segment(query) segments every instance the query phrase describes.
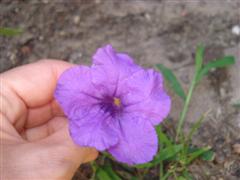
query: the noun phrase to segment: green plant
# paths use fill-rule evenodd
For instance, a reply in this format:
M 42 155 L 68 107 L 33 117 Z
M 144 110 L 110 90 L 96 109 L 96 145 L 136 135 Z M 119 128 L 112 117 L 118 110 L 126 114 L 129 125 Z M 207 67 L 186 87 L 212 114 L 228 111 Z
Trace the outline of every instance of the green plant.
M 234 56 L 226 56 L 220 59 L 213 60 L 206 64 L 203 64 L 204 50 L 204 46 L 198 46 L 196 51 L 195 62 L 195 73 L 188 90 L 186 95 L 180 83 L 172 71 L 168 68 L 161 64 L 157 64 L 156 67 L 161 71 L 169 85 L 172 89 L 183 101 L 184 105 L 180 115 L 176 129 L 176 136 L 172 138 L 168 136 L 166 132 L 163 131 L 162 125 L 159 125 L 155 128 L 158 134 L 159 144 L 159 152 L 151 162 L 134 166 L 134 168 L 128 166 L 124 164 L 118 164 L 122 167 L 126 169 L 125 177 L 121 176 L 118 172 L 115 172 L 109 163 L 105 163 L 105 157 L 113 161 L 114 161 L 110 155 L 106 153 L 100 158 L 103 163 L 94 163 L 93 168 L 94 172 L 93 179 L 106 180 L 111 179 L 115 180 L 124 179 L 143 179 L 147 172 L 152 168 L 159 167 L 159 180 L 167 180 L 170 176 L 177 180 L 188 180 L 193 179 L 187 167 L 195 160 L 199 158 L 206 161 L 212 161 L 214 158 L 214 153 L 211 149 L 211 147 L 195 147 L 191 146 L 191 143 L 193 135 L 198 130 L 206 116 L 207 116 L 208 112 L 202 114 L 199 118 L 193 125 L 190 130 L 188 134 L 184 134 L 183 129 L 186 118 L 194 91 L 197 86 L 204 76 L 208 74 L 211 69 L 220 68 L 226 67 L 235 63 Z

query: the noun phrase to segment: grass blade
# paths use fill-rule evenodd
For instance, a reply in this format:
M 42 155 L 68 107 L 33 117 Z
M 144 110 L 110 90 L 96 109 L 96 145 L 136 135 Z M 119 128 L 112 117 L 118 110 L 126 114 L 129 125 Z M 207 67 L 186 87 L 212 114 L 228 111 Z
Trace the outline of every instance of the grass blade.
M 104 167 L 104 170 L 108 173 L 112 180 L 114 179 L 115 180 L 121 180 L 121 179 L 114 171 L 110 165 L 108 165 Z
M 188 165 L 189 164 L 195 159 L 199 157 L 204 153 L 210 150 L 210 148 L 208 147 L 204 147 L 206 148 L 199 148 L 193 152 L 189 154 L 188 153 L 188 158 L 186 164 Z
M 215 156 L 215 155 L 214 151 L 210 150 L 209 150 L 205 152 L 201 155 L 201 159 L 207 161 L 213 161 L 213 160 Z
M 193 178 L 187 170 L 184 170 L 183 175 L 187 180 L 193 180 Z
M 169 147 L 165 148 L 162 150 L 160 152 L 156 157 L 154 161 L 152 162 L 157 163 L 159 162 L 162 161 L 169 159 L 173 157 L 179 152 L 183 149 L 184 146 L 181 144 L 176 144 L 178 145 L 173 145 Z
M 150 168 L 157 165 L 162 161 L 164 161 L 174 157 L 176 154 L 182 150 L 184 146 L 181 144 L 177 144 L 179 145 L 173 145 L 160 150 L 160 152 L 155 156 L 154 160 L 148 163 L 136 165 L 135 167 L 138 168 Z
M 205 65 L 201 71 L 200 72 L 198 76 L 197 81 L 200 81 L 203 77 L 204 76 L 207 74 L 208 74 L 209 70 L 213 69 L 214 68 L 221 68 L 226 67 L 235 63 L 235 58 L 232 56 L 227 56 L 223 57 L 223 58 L 212 61 Z
M 157 128 L 155 128 L 158 135 L 159 143 L 166 145 L 168 147 L 172 146 L 172 142 L 167 136 L 167 135 L 162 132 L 161 127 L 159 124 L 158 126 L 155 127 Z M 161 146 L 160 148 L 162 148 Z
M 167 180 L 168 178 L 172 173 L 173 172 L 168 171 L 162 178 L 161 180 Z
M 114 171 L 110 165 L 105 165 L 102 167 L 98 167 L 96 173 L 96 175 L 97 179 L 102 180 L 121 180 L 121 179 Z
M 203 62 L 204 51 L 204 47 L 202 45 L 198 45 L 196 52 L 195 61 L 195 72 L 197 73 L 201 70 Z
M 148 163 L 140 164 L 133 166 L 136 168 L 141 169 L 146 168 L 150 168 L 154 166 L 154 165 L 156 165 L 151 162 Z
M 98 168 L 96 172 L 96 177 L 95 175 L 96 179 L 101 180 L 111 180 L 111 178 L 107 172 L 103 169 L 102 168 Z
M 163 65 L 161 64 L 157 64 L 156 67 L 161 71 L 163 75 L 170 85 L 174 92 L 184 100 L 186 99 L 186 96 L 183 89 L 181 85 L 172 71 Z
M 200 117 L 194 124 L 191 128 L 191 129 L 188 135 L 187 134 L 186 142 L 190 141 L 191 140 L 194 133 L 198 130 L 202 123 L 205 118 L 209 112 L 209 111 L 205 113 L 200 116 Z
M 176 180 L 188 180 L 184 177 L 182 176 L 180 176 L 176 178 L 178 179 Z
M 23 31 L 21 29 L 17 29 L 4 27 L 0 27 L 0 35 L 5 36 L 13 36 L 20 35 Z

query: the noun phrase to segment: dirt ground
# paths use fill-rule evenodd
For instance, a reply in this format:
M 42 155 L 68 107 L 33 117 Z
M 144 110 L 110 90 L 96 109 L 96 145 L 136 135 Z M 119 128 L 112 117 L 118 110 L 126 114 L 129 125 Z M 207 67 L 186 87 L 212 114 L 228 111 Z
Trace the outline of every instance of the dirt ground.
M 129 53 L 137 62 L 146 67 L 161 63 L 173 69 L 186 90 L 194 73 L 194 52 L 197 44 L 203 43 L 206 47 L 206 53 L 205 62 L 227 54 L 236 56 L 237 63 L 229 68 L 213 71 L 203 80 L 194 93 L 186 125 L 186 130 L 203 113 L 210 110 L 209 114 L 193 141 L 193 145 L 210 145 L 216 153 L 214 162 L 196 162 L 190 167 L 195 179 L 205 180 L 235 180 L 240 179 L 240 155 L 234 152 L 233 144 L 240 144 L 240 110 L 231 104 L 240 100 L 240 32 L 236 31 L 240 28 L 240 1 L 234 0 L 149 0 L 142 1 L 138 0 L 78 0 L 44 0 L 40 1 L 34 0 L 0 0 L 0 27 L 17 27 L 24 30 L 23 35 L 12 37 L 0 37 L 0 72 L 4 71 L 17 66 L 46 58 L 60 59 L 79 64 L 90 64 L 92 55 L 98 47 L 110 43 L 118 50 Z M 173 105 L 169 123 L 169 132 L 176 123 L 182 104 L 181 100 L 169 90 L 172 95 Z M 88 179 L 89 175 L 87 166 L 82 166 L 73 179 Z

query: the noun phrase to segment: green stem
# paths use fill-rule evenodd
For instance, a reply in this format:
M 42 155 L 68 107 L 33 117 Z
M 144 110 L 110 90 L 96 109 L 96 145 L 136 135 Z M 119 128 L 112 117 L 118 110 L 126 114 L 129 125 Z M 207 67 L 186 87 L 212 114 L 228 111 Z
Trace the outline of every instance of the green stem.
M 189 89 L 188 94 L 185 101 L 183 111 L 181 113 L 180 118 L 178 122 L 177 129 L 176 139 L 174 140 L 178 141 L 178 138 L 182 129 L 185 119 L 189 106 L 190 102 L 193 92 L 194 89 L 197 83 L 200 81 L 199 76 L 199 75 L 201 71 L 203 62 L 204 48 L 202 45 L 199 45 L 197 48 L 196 52 L 195 61 L 195 70 L 194 77 L 192 81 Z M 182 133 L 181 135 L 183 135 Z
M 163 165 L 163 161 L 160 161 L 160 168 L 159 166 L 160 170 L 159 168 L 160 171 L 159 176 L 159 180 L 162 180 L 163 178 L 164 173 L 163 168 L 164 168 Z M 159 137 L 159 139 L 159 154 L 161 151 L 163 146 L 163 142 L 162 141 L 161 142 Z M 162 129 L 160 125 L 159 127 L 159 131 L 160 133 L 158 134 L 162 133 Z
M 161 180 L 165 180 L 173 173 L 168 171 L 162 178 Z
M 145 175 L 147 174 L 149 169 L 147 168 L 145 169 L 144 170 L 142 174 L 142 178 L 140 179 L 144 179 Z
M 186 114 L 187 114 L 190 102 L 193 92 L 194 89 L 196 84 L 197 75 L 196 74 L 192 82 L 187 95 L 186 102 L 185 100 L 183 111 L 181 113 L 180 118 L 178 122 L 177 129 L 176 141 L 178 140 L 181 130 L 185 120 Z
M 162 180 L 163 176 L 163 161 L 160 161 L 160 173 L 159 180 Z
M 90 180 L 94 180 L 96 175 L 97 165 L 95 161 L 94 161 L 90 163 L 93 171 L 92 175 L 90 179 Z
M 177 180 L 178 179 L 175 171 L 173 171 L 174 179 Z

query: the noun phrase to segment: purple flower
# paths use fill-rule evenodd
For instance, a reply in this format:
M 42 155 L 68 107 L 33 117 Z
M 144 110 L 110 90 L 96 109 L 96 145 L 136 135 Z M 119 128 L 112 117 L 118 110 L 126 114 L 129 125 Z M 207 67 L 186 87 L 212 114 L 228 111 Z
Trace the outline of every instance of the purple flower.
M 93 147 L 100 151 L 106 150 L 119 161 L 130 164 L 138 164 L 145 163 L 152 160 L 158 149 L 158 144 L 157 135 L 155 131 L 154 126 L 160 123 L 169 113 L 171 104 L 170 98 L 163 89 L 163 78 L 161 74 L 151 69 L 146 70 L 134 63 L 132 58 L 126 54 L 120 53 L 116 53 L 112 46 L 108 45 L 102 48 L 99 48 L 93 58 L 93 64 L 91 67 L 83 66 L 78 66 L 71 68 L 63 73 L 59 79 L 55 93 L 55 96 L 63 109 L 69 120 L 69 126 L 70 134 L 74 142 L 79 145 Z

